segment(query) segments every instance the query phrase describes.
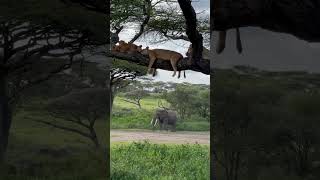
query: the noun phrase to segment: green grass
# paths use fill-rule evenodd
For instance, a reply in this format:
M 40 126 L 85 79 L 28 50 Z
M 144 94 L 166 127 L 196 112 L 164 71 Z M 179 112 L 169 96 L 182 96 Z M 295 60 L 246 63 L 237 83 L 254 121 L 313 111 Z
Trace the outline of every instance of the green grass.
M 166 100 L 156 98 L 151 96 L 152 97 L 145 98 L 141 100 L 141 110 L 137 106 L 131 103 L 125 101 L 120 97 L 115 97 L 112 113 L 111 128 L 114 129 L 151 129 L 150 122 L 154 114 L 155 109 L 158 108 L 158 100 L 161 100 L 166 105 Z M 210 131 L 210 123 L 201 119 L 197 119 L 193 118 L 192 120 L 187 120 L 182 122 L 180 121 L 177 122 L 177 130 L 184 131 Z
M 191 144 L 184 145 L 178 145 L 150 144 L 149 142 L 139 143 L 133 142 L 135 143 L 111 145 L 111 165 L 112 169 L 111 171 L 113 180 L 152 180 L 150 179 L 159 180 L 208 180 L 210 175 L 209 170 L 209 146 L 199 145 L 200 144 L 190 145 Z

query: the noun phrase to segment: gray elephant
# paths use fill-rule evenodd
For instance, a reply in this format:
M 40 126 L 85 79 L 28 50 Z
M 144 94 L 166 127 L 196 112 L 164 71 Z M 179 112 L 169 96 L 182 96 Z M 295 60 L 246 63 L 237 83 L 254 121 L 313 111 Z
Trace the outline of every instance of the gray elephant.
M 154 116 L 151 121 L 151 126 L 154 128 L 157 124 L 159 121 L 160 130 L 164 129 L 167 130 L 168 130 L 168 125 L 169 125 L 173 128 L 170 130 L 175 131 L 176 131 L 176 129 L 177 113 L 175 111 L 163 109 L 157 109 L 154 115 Z

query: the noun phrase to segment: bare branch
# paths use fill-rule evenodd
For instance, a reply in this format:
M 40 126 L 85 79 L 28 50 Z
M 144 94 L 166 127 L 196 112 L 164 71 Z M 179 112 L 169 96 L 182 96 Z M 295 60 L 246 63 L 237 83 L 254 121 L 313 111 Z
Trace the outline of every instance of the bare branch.
M 145 18 L 140 26 L 139 32 L 128 42 L 132 43 L 140 37 L 144 32 L 145 27 L 148 23 L 150 19 L 151 15 L 152 8 L 151 5 L 151 0 L 145 0 L 145 4 L 146 3 L 143 7 L 143 13 L 145 17 Z
M 42 120 L 34 120 L 34 121 L 44 124 L 48 125 L 55 128 L 60 129 L 71 132 L 73 132 L 88 138 L 91 139 L 93 138 L 90 135 L 90 134 L 85 133 L 77 129 L 63 126 L 62 125 L 58 125 L 53 123 Z

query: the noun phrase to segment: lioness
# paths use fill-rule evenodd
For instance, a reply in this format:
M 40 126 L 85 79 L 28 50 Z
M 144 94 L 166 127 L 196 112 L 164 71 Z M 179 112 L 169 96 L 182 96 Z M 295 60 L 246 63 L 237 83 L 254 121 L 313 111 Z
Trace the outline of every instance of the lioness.
M 149 49 L 149 47 L 147 47 L 141 51 L 141 54 L 146 55 L 150 56 L 149 57 L 148 73 L 149 73 L 156 59 L 160 59 L 170 61 L 171 64 L 174 71 L 173 75 L 172 76 L 173 78 L 176 74 L 177 70 L 177 62 L 182 59 L 183 59 L 183 56 L 179 53 L 174 51 L 162 49 Z
M 187 52 L 186 51 L 186 56 L 187 56 L 189 57 L 188 62 L 188 64 L 191 64 L 192 57 L 193 55 L 193 51 L 192 44 L 190 44 L 190 45 Z M 210 59 L 208 60 L 212 59 L 210 57 L 210 51 L 204 47 L 203 46 L 202 57 L 204 59 Z
M 142 45 L 138 46 L 132 43 L 126 43 L 126 42 L 122 40 L 117 43 L 120 45 L 116 45 L 112 47 L 112 51 L 117 51 L 123 53 L 128 53 L 141 52 L 142 50 Z

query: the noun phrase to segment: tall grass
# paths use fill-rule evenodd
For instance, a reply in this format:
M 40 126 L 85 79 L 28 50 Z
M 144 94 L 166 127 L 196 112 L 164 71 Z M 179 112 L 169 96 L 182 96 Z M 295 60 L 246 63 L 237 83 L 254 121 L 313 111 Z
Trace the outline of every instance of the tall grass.
M 135 143 L 115 145 L 111 147 L 111 171 L 113 180 L 147 180 L 151 179 L 160 180 L 208 180 L 210 175 L 209 172 L 209 147 L 197 144 L 193 145 L 188 144 L 186 145 L 175 145 L 155 144 L 151 144 L 147 141 L 143 142 Z

